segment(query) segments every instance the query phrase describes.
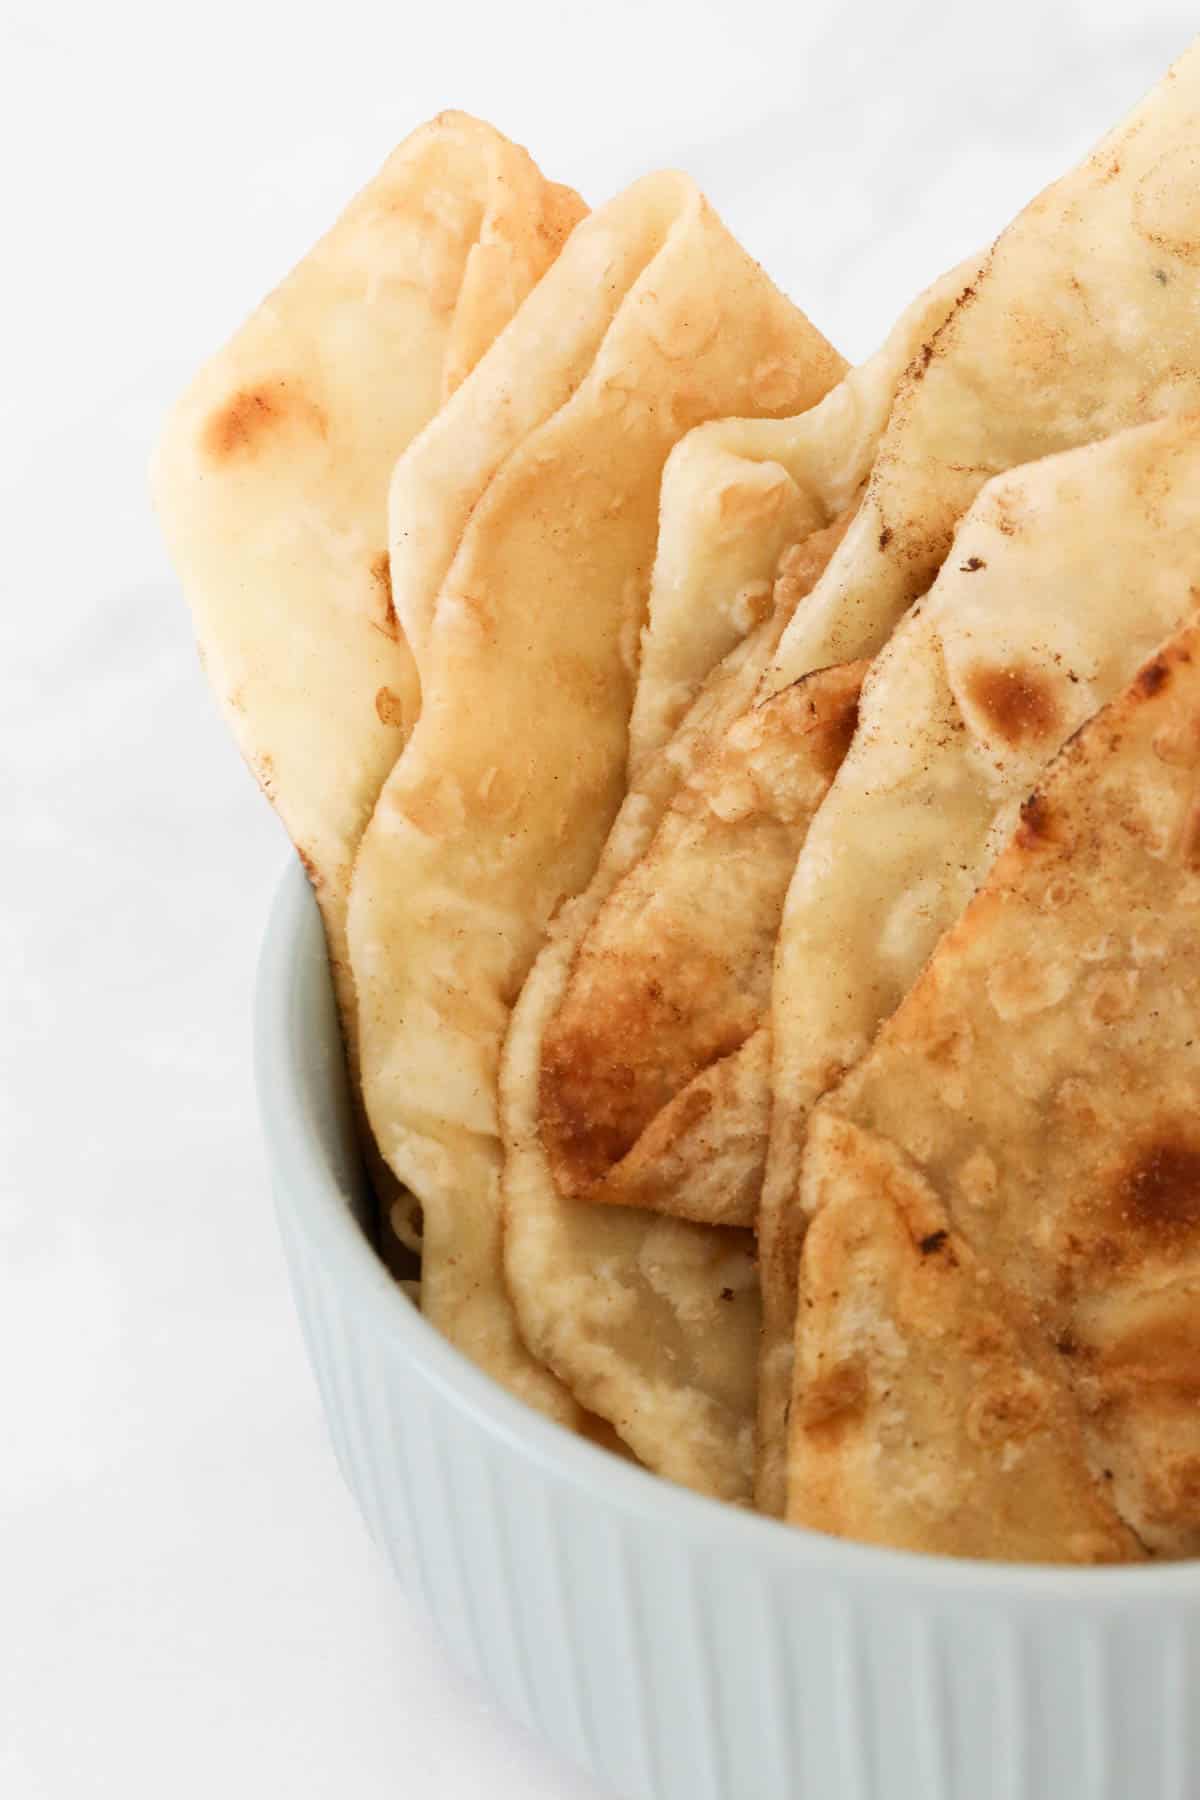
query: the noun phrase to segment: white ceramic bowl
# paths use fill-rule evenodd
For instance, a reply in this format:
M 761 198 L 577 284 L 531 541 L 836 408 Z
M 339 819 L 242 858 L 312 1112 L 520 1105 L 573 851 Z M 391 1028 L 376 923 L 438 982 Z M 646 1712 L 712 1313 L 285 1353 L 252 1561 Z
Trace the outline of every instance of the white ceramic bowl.
M 881 1551 L 795 1530 L 691 1495 L 575 1438 L 511 1398 L 443 1341 L 407 1302 L 377 1260 L 358 1223 L 364 1198 L 318 913 L 299 869 L 287 876 L 271 917 L 261 965 L 256 1018 L 260 1101 L 288 1264 L 337 1459 L 371 1533 L 404 1587 L 422 1600 L 459 1660 L 485 1680 L 508 1709 L 627 1800 L 1194 1800 L 1200 1793 L 1200 1565 L 1082 1570 L 985 1565 Z

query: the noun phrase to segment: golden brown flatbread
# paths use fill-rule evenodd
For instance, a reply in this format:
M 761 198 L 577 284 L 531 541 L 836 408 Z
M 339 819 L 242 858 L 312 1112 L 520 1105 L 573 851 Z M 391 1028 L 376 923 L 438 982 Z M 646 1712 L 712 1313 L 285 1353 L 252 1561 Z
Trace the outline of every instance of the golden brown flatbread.
M 821 1093 L 866 1051 L 877 1028 L 904 996 L 940 935 L 962 911 L 1013 825 L 1018 808 L 1061 743 L 1100 705 L 1115 696 L 1150 650 L 1194 611 L 1200 582 L 1200 418 L 1187 415 L 1159 421 L 998 477 L 984 489 L 958 530 L 955 547 L 928 596 L 906 617 L 876 660 L 863 691 L 858 730 L 829 797 L 817 814 L 795 867 L 776 954 L 774 1003 L 786 1034 L 787 1080 L 780 1102 L 800 1142 L 807 1113 Z M 790 1214 L 780 1230 L 773 1213 L 763 1219 L 762 1275 L 768 1332 L 781 1340 L 795 1314 L 795 1270 L 804 1218 Z
M 395 460 L 467 374 L 555 258 L 586 207 L 573 191 L 546 181 L 525 152 L 476 119 L 448 111 L 407 138 L 326 235 L 197 376 L 171 415 L 155 457 L 152 487 L 171 553 L 190 601 L 204 665 L 246 760 L 277 809 L 311 876 L 325 923 L 339 1004 L 354 1056 L 352 992 L 345 940 L 345 915 L 352 859 L 377 797 L 414 721 L 418 698 L 413 660 L 396 616 L 389 573 L 387 495 Z
M 524 1332 L 579 1393 L 618 1422 L 653 1468 L 707 1492 L 742 1501 L 749 1497 L 759 1308 L 748 1237 L 681 1220 L 672 1223 L 629 1208 L 618 1218 L 556 1190 L 538 1124 L 540 1046 L 577 944 L 619 877 L 639 860 L 669 804 L 716 754 L 723 732 L 746 708 L 788 618 L 818 577 L 852 510 L 900 374 L 931 320 L 945 315 L 964 279 L 955 271 L 910 308 L 881 351 L 807 414 L 782 422 L 727 421 L 703 427 L 676 448 L 664 477 L 659 537 L 630 744 L 630 787 L 590 888 L 561 912 L 515 1013 L 503 1069 L 508 1269 Z M 715 1094 L 725 1126 L 720 1157 L 710 1151 L 704 1165 L 714 1203 L 720 1165 L 735 1182 L 744 1109 L 730 1087 L 740 1082 L 746 1108 L 765 1098 L 765 1067 L 748 1052 L 721 1065 L 730 1078 Z M 695 1174 L 696 1120 L 676 1131 L 669 1107 L 658 1123 L 672 1135 L 669 1150 L 655 1145 L 645 1160 L 649 1177 Z M 814 736 L 829 749 L 829 718 L 841 716 L 842 678 L 837 676 Z M 709 659 L 733 640 L 735 645 L 696 690 Z M 787 700 L 770 715 L 782 726 L 796 708 Z M 776 575 L 768 617 L 754 621 Z M 761 1156 L 761 1123 L 749 1139 Z M 799 736 L 814 720 L 805 706 Z
M 563 1002 L 546 1030 L 540 1082 L 541 1137 L 553 1179 L 562 1194 L 643 1206 L 699 1221 L 753 1226 L 765 1150 L 767 1090 L 764 1021 L 771 959 L 784 889 L 808 823 L 849 739 L 861 668 L 822 673 L 751 708 L 752 694 L 796 608 L 802 606 L 849 527 L 898 383 L 920 342 L 947 314 L 975 268 L 967 265 L 943 278 L 905 312 L 881 349 L 808 413 L 790 421 L 727 421 L 704 427 L 681 443 L 668 466 L 647 633 L 634 710 L 629 793 L 588 895 L 593 916 L 578 945 Z M 774 576 L 770 613 L 759 625 L 746 616 L 756 577 Z M 743 640 L 696 690 L 695 676 L 740 627 Z M 676 708 L 693 702 L 682 723 Z
M 1069 743 L 1023 808 L 1018 828 L 976 896 L 864 1059 L 818 1109 L 803 1165 L 801 1209 L 815 1220 L 805 1243 L 789 1465 L 789 1518 L 856 1530 L 869 1517 L 876 1538 L 980 1554 L 1003 1555 L 1024 1452 L 1019 1430 L 1006 1469 L 980 1439 L 1013 1422 L 1014 1382 L 1060 1445 L 1058 1472 L 1051 1478 L 1044 1431 L 1026 1471 L 1035 1499 L 1022 1529 L 1044 1533 L 1044 1551 L 1066 1559 L 1081 1553 L 1065 1494 L 1086 1513 L 1077 1444 L 1095 1490 L 1153 1554 L 1196 1555 L 1200 1547 L 1200 623 L 1182 628 Z M 957 1528 L 947 1492 L 974 1472 L 1004 1499 L 995 1537 L 972 1510 Z M 820 1393 L 831 1363 L 853 1361 L 853 1343 L 885 1345 L 846 1386 L 845 1405 Z M 863 1252 L 862 1278 L 843 1291 L 834 1274 L 868 1226 L 882 1249 Z M 971 1315 L 1013 1323 L 992 1351 L 969 1328 Z M 879 1439 L 886 1404 L 894 1403 L 904 1469 Z M 908 1503 L 925 1478 L 925 1500 Z
M 864 663 L 816 673 L 752 707 L 723 732 L 675 795 L 646 852 L 609 896 L 579 949 L 564 1002 L 544 1035 L 540 1084 L 541 1138 L 555 1183 L 562 1194 L 619 1204 L 653 1206 L 714 1222 L 753 1226 L 766 1145 L 765 1123 L 752 1082 L 757 1069 L 766 1093 L 767 1058 L 761 1053 L 775 941 L 787 884 L 805 836 L 854 733 Z M 748 1114 L 765 1126 L 748 1163 L 741 1154 Z M 698 1178 L 678 1186 L 685 1156 Z M 753 1037 L 756 1049 L 737 1056 Z
M 907 607 L 927 589 L 950 547 L 955 525 L 985 482 L 997 473 L 1148 420 L 1200 407 L 1196 321 L 1200 290 L 1200 194 L 1194 175 L 1200 131 L 1200 49 L 1188 50 L 1156 90 L 1073 171 L 1037 198 L 1000 237 L 971 291 L 922 350 L 899 395 L 859 514 L 819 584 L 785 634 L 763 692 L 773 691 L 817 667 L 876 653 Z M 789 1389 L 794 1286 L 774 1283 L 772 1269 L 795 1267 L 794 1223 L 790 1218 L 812 1091 L 805 1074 L 803 990 L 781 975 L 774 983 L 771 1018 L 773 1107 L 758 1230 L 765 1278 L 764 1353 L 760 1384 L 758 1503 L 774 1513 L 783 1506 L 783 1431 Z M 819 1086 L 826 1086 L 856 1051 L 832 1054 Z M 779 940 L 781 962 L 788 953 L 790 899 Z
M 821 1113 L 812 1129 L 812 1203 L 817 1210 L 803 1253 L 790 1459 L 789 1520 L 816 1529 L 897 1548 L 1000 1560 L 1096 1562 L 1135 1560 L 1144 1553 L 1114 1509 L 1107 1481 L 1089 1465 L 1082 1422 L 1058 1357 L 1040 1332 L 1032 1312 L 954 1228 L 936 1192 L 893 1146 L 832 1113 Z
M 585 352 L 575 362 L 551 346 L 550 410 L 513 445 L 505 410 L 518 387 L 540 388 L 537 357 L 519 356 L 520 317 L 454 396 L 496 443 L 469 446 L 471 466 L 487 478 L 428 613 L 426 643 L 414 626 L 422 693 L 421 718 L 379 801 L 357 857 L 350 911 L 350 943 L 359 1004 L 364 1094 L 382 1154 L 424 1207 L 423 1310 L 462 1349 L 533 1404 L 572 1418 L 575 1404 L 523 1344 L 501 1274 L 498 1063 L 511 1008 L 556 907 L 588 881 L 623 793 L 628 722 L 656 533 L 661 472 L 673 444 L 698 422 L 728 413 L 788 414 L 820 397 L 842 373 L 838 355 L 737 246 L 692 184 L 679 175 L 649 176 L 580 225 L 533 300 L 567 338 L 576 328 L 580 270 L 613 286 L 613 318 L 596 345 L 592 313 L 583 313 Z M 565 366 L 579 379 L 560 405 L 557 384 Z

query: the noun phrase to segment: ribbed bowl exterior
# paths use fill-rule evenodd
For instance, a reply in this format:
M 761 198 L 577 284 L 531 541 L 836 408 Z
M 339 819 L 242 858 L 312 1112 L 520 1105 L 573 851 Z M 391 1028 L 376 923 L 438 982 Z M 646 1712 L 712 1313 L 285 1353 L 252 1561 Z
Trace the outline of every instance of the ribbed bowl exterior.
M 1079 1571 L 979 1565 L 877 1551 L 791 1530 L 677 1490 L 561 1431 L 500 1391 L 430 1330 L 377 1262 L 354 1215 L 362 1196 L 319 921 L 302 875 L 287 878 L 268 929 L 258 995 L 259 1088 L 282 1234 L 297 1305 L 338 1463 L 372 1536 L 402 1585 L 423 1604 L 460 1662 L 489 1685 L 506 1708 L 625 1800 L 1196 1800 L 1200 1793 L 1200 1567 Z

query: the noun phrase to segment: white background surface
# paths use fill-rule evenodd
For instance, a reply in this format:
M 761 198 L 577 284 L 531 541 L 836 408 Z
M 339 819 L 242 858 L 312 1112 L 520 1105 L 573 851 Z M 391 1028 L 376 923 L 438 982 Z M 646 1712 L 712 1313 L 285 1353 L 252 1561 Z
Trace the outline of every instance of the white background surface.
M 249 1064 L 249 1010 L 256 946 L 285 845 L 211 708 L 144 494 L 146 451 L 168 399 L 413 125 L 448 103 L 488 116 L 594 202 L 652 166 L 675 163 L 698 177 L 734 229 L 849 357 L 864 355 L 917 287 L 990 236 L 1146 88 L 1194 30 L 1187 5 L 864 0 L 852 7 L 729 0 L 392 4 L 43 5 L 0 0 L 0 324 L 4 353 L 0 427 L 0 1063 L 0 1794 L 9 1800 L 249 1798 L 584 1800 L 597 1793 L 504 1721 L 456 1674 L 380 1568 L 334 1472 L 286 1291 L 258 1143 Z

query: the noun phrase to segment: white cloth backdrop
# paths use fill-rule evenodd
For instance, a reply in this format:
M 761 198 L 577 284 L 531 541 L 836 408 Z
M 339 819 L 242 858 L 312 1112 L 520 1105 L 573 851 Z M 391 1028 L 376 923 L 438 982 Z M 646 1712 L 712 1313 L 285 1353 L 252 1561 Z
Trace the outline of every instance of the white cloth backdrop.
M 0 1426 L 0 1792 L 9 1800 L 250 1798 L 582 1800 L 596 1791 L 505 1721 L 455 1672 L 379 1567 L 336 1477 L 283 1281 L 257 1133 L 249 1063 L 249 1006 L 257 942 L 286 848 L 211 707 L 144 493 L 146 450 L 168 399 L 413 125 L 448 104 L 488 116 L 595 203 L 652 166 L 679 164 L 699 179 L 735 231 L 851 358 L 867 353 L 914 290 L 983 241 L 1145 89 L 1188 38 L 1190 6 L 1023 0 L 986 8 L 949 0 L 860 0 L 860 5 L 652 0 L 287 4 L 218 0 L 194 7 L 0 3 L 0 320 L 5 363 L 0 411 Z

